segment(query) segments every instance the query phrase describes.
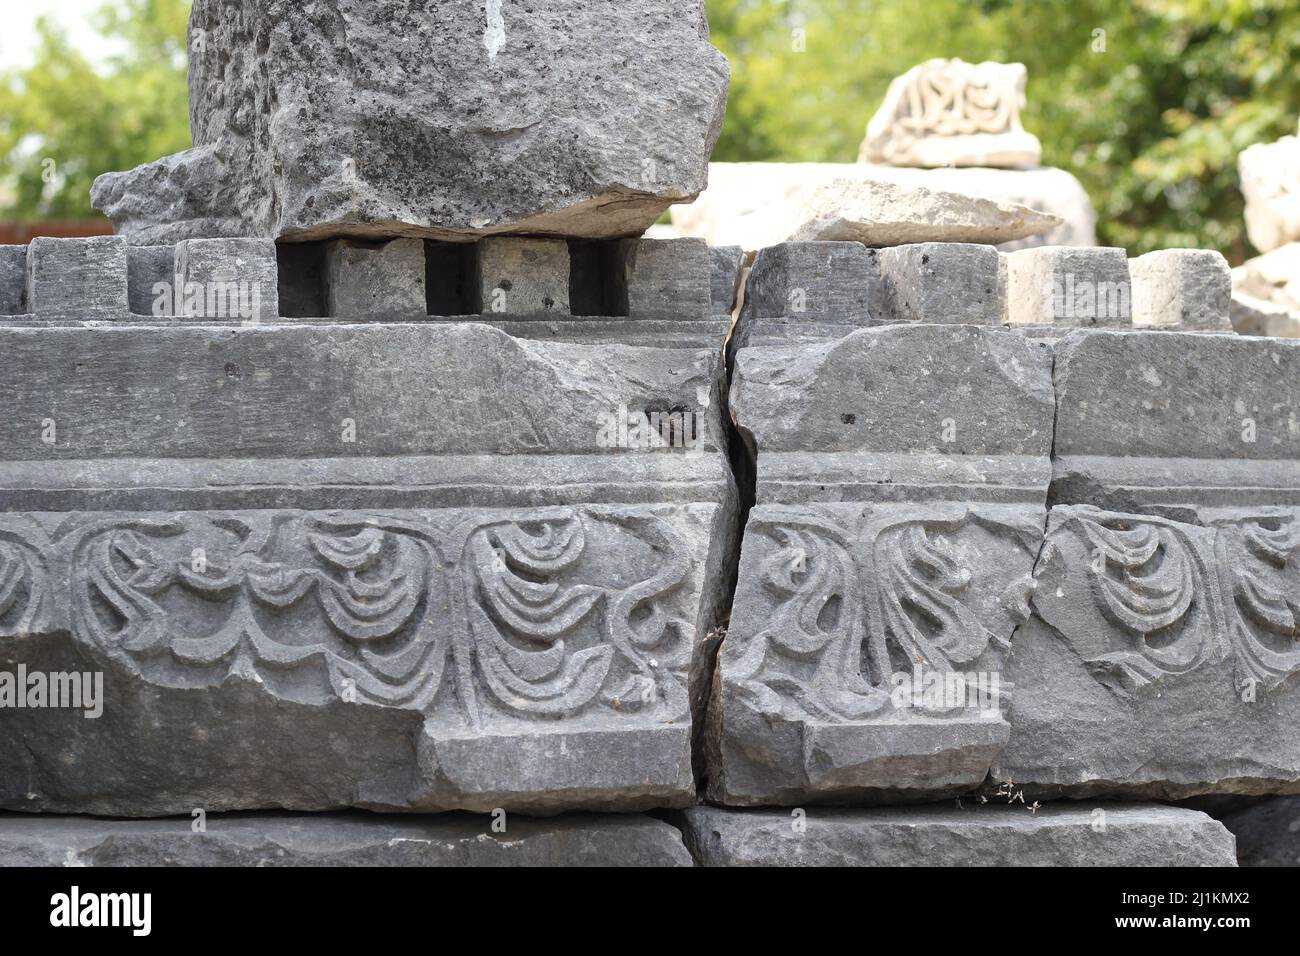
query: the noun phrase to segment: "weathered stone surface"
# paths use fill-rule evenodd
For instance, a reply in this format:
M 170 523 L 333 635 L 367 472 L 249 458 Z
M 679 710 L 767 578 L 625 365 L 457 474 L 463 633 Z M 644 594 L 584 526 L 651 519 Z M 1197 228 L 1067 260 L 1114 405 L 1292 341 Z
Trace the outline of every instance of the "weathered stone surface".
M 638 235 L 673 202 L 690 201 L 705 185 L 707 160 L 721 128 L 729 73 L 725 58 L 710 45 L 702 0 L 636 0 L 619 4 L 531 5 L 472 0 L 413 5 L 403 0 L 328 0 L 305 11 L 296 0 L 251 0 L 234 8 L 223 0 L 197 0 L 191 16 L 191 118 L 195 148 L 130 172 L 109 174 L 96 181 L 93 200 L 134 243 L 156 243 L 219 235 L 314 238 L 469 238 L 510 232 L 603 238 Z
M 618 243 L 613 252 L 612 275 L 615 285 L 614 314 L 632 317 L 658 317 L 707 318 L 712 312 L 712 261 L 706 243 L 696 239 L 648 240 L 628 239 Z
M 965 243 L 920 243 L 881 250 L 879 262 L 886 314 L 894 321 L 910 321 L 946 324 L 997 325 L 1002 322 L 1001 266 L 998 252 L 990 246 Z
M 1021 126 L 1020 111 L 1024 107 L 1027 70 L 1023 64 L 967 63 L 959 59 L 935 58 L 920 64 L 892 81 L 880 110 L 871 118 L 860 152 L 860 161 L 913 167 L 1010 167 L 1037 166 L 1041 158 L 1041 143 Z
M 667 823 L 645 817 L 574 815 L 548 820 L 506 817 L 506 832 L 493 831 L 493 818 L 460 814 L 431 817 L 324 814 L 319 815 L 241 814 L 206 818 L 206 832 L 192 833 L 191 820 L 105 821 L 73 817 L 0 815 L 0 867 L 236 866 L 279 867 L 317 866 L 510 867 L 669 867 L 693 865 L 679 832 Z
M 1294 311 L 1268 301 L 1260 300 L 1250 296 L 1234 292 L 1230 304 L 1230 317 L 1234 331 L 1241 335 L 1295 338 L 1300 337 L 1300 310 Z
M 1253 805 L 1226 813 L 1219 819 L 1236 838 L 1238 860 L 1242 867 L 1300 867 L 1300 796 L 1264 798 Z
M 1115 248 L 1034 247 L 1006 254 L 1006 321 L 1014 325 L 1054 325 L 1066 327 L 1084 327 L 1099 326 L 1124 327 L 1132 325 L 1132 290 L 1126 250 Z
M 482 325 L 326 325 L 0 329 L 0 375 L 14 395 L 0 431 L 0 671 L 103 674 L 102 716 L 65 708 L 0 708 L 0 808 L 132 816 L 278 807 L 297 809 L 637 810 L 692 801 L 691 727 L 707 688 L 707 635 L 720 615 L 737 505 L 720 420 L 721 357 L 718 353 L 525 343 Z M 675 411 L 668 429 L 618 423 Z
M 698 863 L 705 866 L 956 866 L 1123 866 L 1128 867 L 1235 866 L 1233 836 L 1219 823 L 1203 813 L 1174 807 L 1119 805 L 1050 805 L 1032 814 L 1023 807 L 982 806 L 959 810 L 950 806 L 903 809 L 842 810 L 820 809 L 807 812 L 802 833 L 797 830 L 788 811 L 736 811 L 705 807 L 692 808 L 681 814 L 684 836 Z
M 566 241 L 525 238 L 501 237 L 485 239 L 478 243 L 475 282 L 478 311 L 485 314 L 548 315 L 564 316 L 570 314 L 570 255 Z
M 127 243 L 119 237 L 100 236 L 88 238 L 34 238 L 28 247 L 25 296 L 26 310 L 42 318 L 121 319 L 129 315 Z
M 1293 411 L 1300 403 L 1300 342 L 1180 333 L 1074 331 L 1058 344 L 1055 371 L 1057 406 L 1052 503 L 1046 541 L 1036 566 L 1031 617 L 1013 637 L 1009 676 L 1016 687 L 1010 741 L 993 769 L 993 780 L 1014 779 L 1031 797 L 1056 795 L 1179 798 L 1208 793 L 1300 792 L 1300 746 L 1290 731 L 1300 719 L 1300 645 L 1296 641 L 1296 573 L 1300 555 L 1300 434 Z
M 857 242 L 810 242 L 806 243 L 784 243 L 758 251 L 744 288 L 744 304 L 731 341 L 732 352 L 753 345 L 787 345 L 838 338 L 860 328 L 885 322 L 887 310 L 880 274 L 879 250 L 869 250 Z
M 166 316 L 175 314 L 175 296 L 173 291 L 178 283 L 175 267 L 175 246 L 129 246 L 128 251 L 128 295 L 130 311 L 139 316 Z
M 1014 170 L 974 167 L 964 168 L 926 169 L 867 164 L 749 163 L 712 163 L 709 168 L 709 188 L 693 203 L 672 208 L 673 227 L 677 235 L 701 237 L 712 245 L 739 245 L 750 251 L 785 242 L 808 217 L 798 218 L 809 197 L 835 182 L 853 183 L 855 189 L 870 188 L 866 184 L 892 183 L 909 190 L 918 188 L 964 196 L 969 201 L 991 201 L 1001 205 L 1016 205 L 1061 218 L 1063 223 L 1045 232 L 999 245 L 1006 250 L 1037 245 L 1096 245 L 1095 215 L 1090 198 L 1076 178 L 1063 170 L 1051 168 Z M 951 228 L 936 224 L 922 240 L 944 242 Z
M 417 239 L 400 239 L 381 243 L 341 240 L 330 242 L 325 252 L 325 283 L 328 315 L 335 317 L 358 317 L 392 315 L 425 316 L 427 311 L 424 241 Z
M 1241 334 L 1300 337 L 1300 241 L 1283 246 L 1248 261 L 1231 272 L 1233 291 L 1231 314 L 1233 327 Z
M 275 244 L 269 240 L 241 238 L 187 239 L 177 244 L 175 251 L 175 269 L 178 281 L 176 314 L 194 318 L 229 319 L 256 322 L 279 316 L 279 270 Z
M 709 247 L 711 268 L 711 310 L 714 315 L 730 315 L 736 303 L 744 268 L 745 252 L 742 246 Z
M 837 802 L 941 796 L 980 784 L 1008 734 L 1003 708 L 1011 687 L 999 678 L 1008 639 L 1020 618 L 1043 527 L 1054 409 L 1048 350 L 1011 333 L 968 326 L 893 325 L 857 331 L 834 343 L 798 348 L 748 348 L 738 352 L 731 394 L 732 415 L 757 462 L 756 502 L 745 533 L 731 624 L 721 648 L 707 731 L 710 798 L 733 805 Z M 957 695 L 923 693 L 950 680 Z
M 1300 239 L 1300 136 L 1285 136 L 1275 143 L 1254 145 L 1243 151 L 1238 160 L 1242 191 L 1246 200 L 1245 214 L 1247 233 L 1251 241 L 1260 252 L 1266 253 Z
M 1229 315 L 1232 285 L 1228 263 L 1221 253 L 1210 250 L 1176 249 L 1153 252 L 1128 261 L 1132 287 L 1132 317 L 1134 326 L 1181 329 L 1188 331 L 1232 331 Z
M 27 245 L 0 245 L 0 315 L 20 315 L 25 313 L 25 297 Z

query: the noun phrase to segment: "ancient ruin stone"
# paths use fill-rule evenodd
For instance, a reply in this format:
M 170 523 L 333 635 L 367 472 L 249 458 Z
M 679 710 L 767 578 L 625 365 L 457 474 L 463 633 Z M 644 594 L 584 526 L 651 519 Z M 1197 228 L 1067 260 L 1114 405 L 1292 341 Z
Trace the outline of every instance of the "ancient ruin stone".
M 708 635 L 722 608 L 737 504 L 721 431 L 721 355 L 703 351 L 524 343 L 483 325 L 417 324 L 0 328 L 0 375 L 14 395 L 0 430 L 0 667 L 10 672 L 102 675 L 102 715 L 87 718 L 83 708 L 0 708 L 0 809 L 137 816 L 274 807 L 296 809 L 638 810 L 693 802 L 691 719 L 707 692 Z
M 938 59 L 922 62 L 891 82 L 882 106 L 869 123 L 860 154 L 860 161 L 901 166 L 934 167 L 1009 167 L 1036 166 L 1041 158 L 1041 143 L 1021 126 L 1020 111 L 1024 107 L 1027 72 L 1024 64 L 967 63 L 959 59 Z
M 692 861 L 677 830 L 667 823 L 644 817 L 575 815 L 542 821 L 518 817 L 505 819 L 505 832 L 492 831 L 493 818 L 462 815 L 384 817 L 324 814 L 209 816 L 204 832 L 192 832 L 190 820 L 108 821 L 66 817 L 8 816 L 0 819 L 0 866 L 85 867 L 167 866 L 242 867 L 350 866 L 457 867 L 692 866 Z
M 1300 239 L 1300 136 L 1287 136 L 1272 144 L 1257 144 L 1242 151 L 1238 160 L 1242 191 L 1246 200 L 1245 216 L 1247 232 L 1252 244 L 1263 254 Z
M 1023 614 L 1030 573 L 1042 539 L 1054 410 L 1048 350 L 1012 333 L 967 326 L 896 325 L 856 331 L 833 344 L 743 349 L 736 355 L 731 411 L 757 463 L 756 503 L 746 528 L 731 624 L 720 651 L 706 737 L 709 750 L 709 794 L 731 806 L 940 797 L 979 785 L 1009 734 L 1003 707 L 1012 689 L 1000 681 L 1009 637 Z
M 707 807 L 694 807 L 681 814 L 686 841 L 697 861 L 703 866 L 861 866 L 884 867 L 924 865 L 931 867 L 1012 866 L 1236 866 L 1233 836 L 1219 823 L 1203 813 L 1171 806 L 1121 805 L 1055 805 L 1031 813 L 1021 806 L 936 807 L 857 810 L 820 809 L 809 811 L 801 827 L 794 827 L 788 811 L 739 812 Z
M 329 0 L 304 7 L 290 0 L 196 0 L 190 21 L 192 149 L 138 169 L 99 178 L 93 201 L 133 243 L 158 244 L 194 237 L 361 238 L 420 237 L 466 239 L 506 232 L 601 238 L 639 235 L 672 203 L 689 201 L 705 187 L 707 160 L 720 131 L 729 75 L 725 58 L 709 44 L 702 0 L 631 0 L 616 4 L 514 4 L 491 0 L 463 0 L 413 5 L 403 0 Z
M 1010 741 L 993 768 L 993 780 L 1015 780 L 1031 797 L 1111 795 L 1163 799 L 1211 793 L 1300 793 L 1300 745 L 1290 730 L 1300 719 L 1297 566 L 1300 561 L 1300 516 L 1296 495 L 1300 441 L 1294 410 L 1300 403 L 1300 342 L 1177 333 L 1075 331 L 1059 342 L 1055 366 L 1057 406 L 1051 509 L 1046 539 L 1035 569 L 1031 617 L 1012 639 L 1009 675 L 1015 686 Z

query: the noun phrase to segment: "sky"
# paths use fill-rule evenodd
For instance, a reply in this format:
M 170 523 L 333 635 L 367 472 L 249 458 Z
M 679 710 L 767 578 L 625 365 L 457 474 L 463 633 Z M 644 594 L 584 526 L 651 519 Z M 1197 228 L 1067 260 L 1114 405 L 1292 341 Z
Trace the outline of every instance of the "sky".
M 0 69 L 24 65 L 31 61 L 35 22 L 39 16 L 46 14 L 54 15 L 67 29 L 74 44 L 92 61 L 98 61 L 111 50 L 111 46 L 97 36 L 88 23 L 89 15 L 103 4 L 104 0 L 0 0 Z

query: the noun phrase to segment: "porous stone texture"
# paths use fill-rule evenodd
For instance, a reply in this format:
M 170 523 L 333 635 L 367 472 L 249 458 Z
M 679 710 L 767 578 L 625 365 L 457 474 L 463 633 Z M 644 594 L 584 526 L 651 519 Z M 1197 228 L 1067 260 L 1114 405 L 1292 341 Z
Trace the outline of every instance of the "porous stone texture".
M 998 244 L 1004 250 L 1040 245 L 1096 245 L 1095 213 L 1088 195 L 1076 178 L 1063 170 L 1051 168 L 1012 170 L 975 167 L 926 169 L 867 164 L 714 163 L 709 166 L 709 188 L 693 203 L 672 208 L 673 227 L 678 235 L 699 237 L 714 245 L 739 245 L 751 251 L 784 242 L 811 217 L 803 213 L 813 195 L 833 208 L 837 200 L 847 205 L 853 193 L 892 183 L 908 192 L 918 189 L 961 196 L 971 207 L 961 207 L 956 200 L 944 200 L 949 209 L 1020 206 L 1063 220 L 1046 231 Z M 890 232 L 906 227 L 910 241 L 946 241 L 953 237 L 970 241 L 971 234 L 955 235 L 953 224 L 929 224 L 919 215 L 914 221 L 890 224 Z M 1031 221 L 1031 217 L 1013 210 L 1007 221 Z M 1006 225 L 984 232 L 994 242 Z M 961 228 L 967 231 L 981 220 L 967 218 Z
M 239 814 L 206 817 L 203 832 L 193 832 L 191 818 L 139 821 L 105 821 L 74 817 L 0 815 L 0 866 L 11 867 L 214 867 L 583 867 L 676 867 L 693 865 L 679 832 L 668 823 L 640 816 L 573 815 L 551 820 L 503 817 L 475 816 L 460 814 L 430 817 L 335 814 L 306 815 Z
M 1094 866 L 1150 867 L 1235 866 L 1233 837 L 1222 825 L 1201 812 L 1157 805 L 1055 805 L 1031 813 L 1023 807 L 934 807 L 855 810 L 814 809 L 796 822 L 789 811 L 737 811 L 706 807 L 691 808 L 680 815 L 685 839 L 698 863 L 705 866 L 902 866 L 957 867 L 1002 866 L 1031 867 Z
M 1254 145 L 1243 151 L 1238 158 L 1241 188 L 1246 201 L 1245 217 L 1247 233 L 1253 245 L 1263 254 L 1300 239 L 1300 136 L 1285 136 L 1275 143 Z
M 1132 285 L 1132 320 L 1136 327 L 1175 328 L 1191 331 L 1231 331 L 1230 308 L 1232 282 L 1227 260 L 1214 250 L 1174 249 L 1153 252 L 1129 261 L 1129 268 Z
M 0 245 L 0 315 L 24 315 L 27 253 L 27 245 Z
M 1250 806 L 1228 812 L 1221 817 L 1221 821 L 1236 838 L 1238 861 L 1242 867 L 1300 867 L 1300 797 L 1284 796 L 1263 799 Z
M 731 314 L 736 303 L 744 268 L 745 252 L 741 246 L 709 247 L 711 270 L 711 312 L 716 315 Z
M 29 245 L 26 266 L 25 302 L 27 311 L 41 318 L 60 319 L 122 319 L 129 315 L 127 243 L 119 237 L 100 236 L 87 238 L 34 238 Z
M 174 246 L 160 246 L 129 246 L 128 251 L 128 295 L 130 311 L 135 315 L 153 317 L 175 315 L 177 279 Z
M 705 318 L 712 313 L 712 262 L 707 245 L 700 239 L 655 240 L 624 239 L 614 246 L 611 274 L 614 280 L 613 306 L 616 314 L 632 317 L 660 317 Z
M 730 410 L 757 468 L 756 501 L 745 532 L 731 623 L 720 650 L 706 736 L 710 798 L 733 806 L 933 798 L 980 785 L 1009 734 L 1004 708 L 1012 688 L 1000 676 L 1011 632 L 1023 617 L 1030 572 L 1042 539 L 1054 411 L 1050 352 L 1014 333 L 957 325 L 895 325 L 856 331 L 831 344 L 741 349 L 735 359 Z
M 399 239 L 378 243 L 350 240 L 339 240 L 329 243 L 324 253 L 325 273 L 324 281 L 328 315 L 333 317 L 404 316 L 419 317 L 427 314 L 427 306 L 424 241 L 417 239 Z
M 782 243 L 758 251 L 746 280 L 742 310 L 731 341 L 732 351 L 752 345 L 786 345 L 841 337 L 855 329 L 881 323 L 887 319 L 887 308 L 881 281 L 878 250 L 869 250 L 857 242 Z
M 691 720 L 707 694 L 709 641 L 725 600 L 737 505 L 720 418 L 722 375 L 720 352 L 528 343 L 479 324 L 333 324 L 329 325 L 0 328 L 0 377 L 13 391 L 0 433 L 0 664 L 7 673 L 102 674 L 101 715 L 87 718 L 85 707 L 0 708 L 0 808 L 131 817 L 243 809 L 327 810 L 343 808 L 552 812 L 684 806 L 692 801 Z
M 947 324 L 998 325 L 1002 322 L 1001 266 L 998 252 L 990 246 L 966 243 L 920 243 L 881 250 L 879 264 L 886 313 L 892 320 Z
M 1023 64 L 986 62 L 974 65 L 958 59 L 935 58 L 918 65 L 892 81 L 882 106 L 869 122 L 859 158 L 864 162 L 913 167 L 1018 167 L 1039 165 L 1042 144 L 1020 124 L 1020 110 L 1024 107 L 1027 70 Z
M 1296 642 L 1297 564 L 1300 560 L 1300 437 L 1294 411 L 1300 403 L 1300 342 L 1220 335 L 1075 330 L 1056 345 L 1054 471 L 1046 539 L 1035 568 L 1031 615 L 1012 640 L 1009 676 L 1016 688 L 1010 740 L 993 767 L 991 780 L 1014 780 L 1030 798 L 1107 796 L 1178 799 L 1204 794 L 1300 793 L 1300 748 L 1291 730 L 1300 720 L 1300 644 Z
M 279 316 L 279 270 L 275 244 L 269 240 L 242 238 L 187 239 L 177 244 L 175 251 L 175 271 L 179 282 L 177 314 L 192 318 L 233 319 L 255 322 Z
M 503 237 L 486 239 L 478 243 L 475 276 L 477 313 L 527 315 L 566 315 L 570 313 L 570 257 L 568 244 L 562 240 Z
M 1012 325 L 1053 325 L 1067 327 L 1105 326 L 1122 328 L 1132 325 L 1132 286 L 1127 255 L 1124 249 L 1105 247 L 1084 248 L 1062 247 L 1035 247 L 1005 254 L 1005 320 Z
M 1042 233 L 1062 224 L 1060 218 L 1024 207 L 978 198 L 891 183 L 844 179 L 810 189 L 804 206 L 795 214 L 797 223 L 791 241 L 832 240 L 859 241 L 872 248 L 925 242 L 1002 243 Z
M 725 58 L 710 45 L 702 0 L 631 0 L 627 2 L 524 5 L 488 0 L 412 4 L 404 0 L 323 0 L 306 9 L 296 0 L 251 0 L 234 7 L 224 0 L 196 0 L 190 19 L 190 106 L 194 148 L 129 172 L 100 176 L 93 191 L 93 203 L 135 244 L 229 235 L 271 238 L 474 238 L 503 232 L 605 238 L 639 235 L 672 203 L 690 201 L 706 184 L 706 164 L 722 124 L 729 74 Z

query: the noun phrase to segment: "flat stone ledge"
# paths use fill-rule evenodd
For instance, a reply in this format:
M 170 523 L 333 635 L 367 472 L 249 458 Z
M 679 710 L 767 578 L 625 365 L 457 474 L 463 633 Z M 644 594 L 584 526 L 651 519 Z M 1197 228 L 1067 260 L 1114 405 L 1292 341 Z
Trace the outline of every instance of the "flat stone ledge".
M 204 832 L 194 832 L 191 818 L 141 821 L 108 821 L 79 817 L 0 815 L 0 867 L 256 866 L 547 867 L 555 866 L 646 867 L 692 866 L 679 832 L 665 822 L 642 816 L 571 815 L 542 821 L 510 816 L 456 814 L 434 817 L 339 814 L 314 815 L 242 814 L 206 817 Z
M 1044 806 L 1035 812 L 1024 806 L 929 806 L 906 809 L 736 811 L 700 806 L 674 816 L 699 866 L 1236 866 L 1234 838 L 1222 824 L 1198 811 L 1155 805 L 1071 805 Z

